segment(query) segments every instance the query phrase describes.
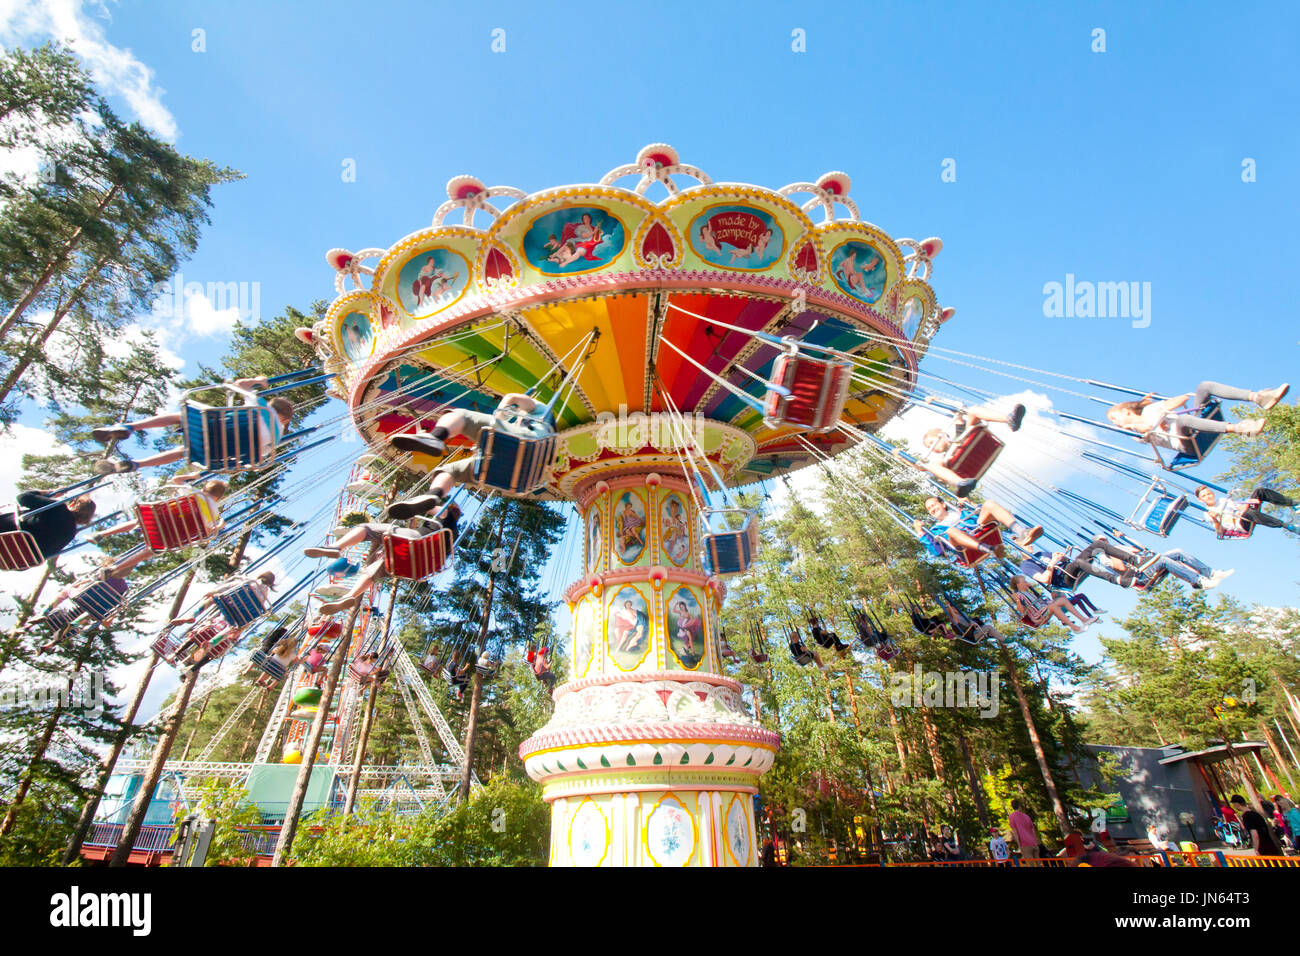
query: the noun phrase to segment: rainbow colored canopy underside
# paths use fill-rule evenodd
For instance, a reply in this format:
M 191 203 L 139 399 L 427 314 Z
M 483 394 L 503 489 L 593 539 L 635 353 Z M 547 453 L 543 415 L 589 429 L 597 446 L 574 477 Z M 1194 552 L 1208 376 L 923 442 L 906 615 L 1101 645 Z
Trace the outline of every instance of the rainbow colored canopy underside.
M 577 358 L 576 348 L 593 329 L 600 333 L 589 360 L 554 411 L 559 430 L 594 422 L 600 413 L 664 413 L 663 389 L 685 415 L 696 413 L 744 430 L 756 440 L 758 454 L 735 478 L 742 485 L 810 463 L 812 457 L 797 433 L 829 453 L 849 441 L 841 430 L 812 435 L 791 428 L 767 428 L 760 413 L 717 381 L 718 376 L 759 402 L 779 349 L 748 334 L 712 324 L 717 321 L 853 353 L 858 367 L 842 419 L 871 428 L 893 415 L 909 376 L 907 364 L 895 347 L 870 340 L 866 326 L 856 328 L 844 319 L 809 310 L 773 324 L 788 302 L 744 294 L 656 290 L 545 303 L 511 312 L 518 325 L 509 329 L 494 318 L 438 330 L 436 337 L 410 345 L 377 370 L 365 397 L 372 409 L 362 423 L 371 441 L 412 429 L 415 421 L 449 405 L 491 412 L 503 394 L 530 390 L 544 401 L 550 400 Z M 536 344 L 534 336 L 556 357 L 572 352 L 562 372 L 551 371 L 555 359 Z M 664 342 L 670 342 L 710 370 L 708 374 L 687 361 Z

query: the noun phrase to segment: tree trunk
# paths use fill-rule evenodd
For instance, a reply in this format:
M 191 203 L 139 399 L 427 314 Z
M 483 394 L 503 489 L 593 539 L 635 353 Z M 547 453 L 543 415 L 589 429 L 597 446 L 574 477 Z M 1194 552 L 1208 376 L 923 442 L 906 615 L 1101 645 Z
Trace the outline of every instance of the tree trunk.
M 478 714 L 481 701 L 483 680 L 482 675 L 475 666 L 469 711 L 467 716 L 464 746 L 465 759 L 458 791 L 460 800 L 468 800 L 473 774 L 473 760 L 478 724 Z M 489 571 L 487 592 L 483 617 L 477 644 L 477 655 L 481 656 L 485 652 L 491 617 L 495 585 L 495 574 Z
M 0 342 L 10 333 L 14 325 L 58 273 L 79 245 L 84 233 L 83 227 L 77 227 L 67 241 L 57 257 L 47 265 L 41 274 L 28 290 L 15 304 L 0 324 Z M 116 196 L 121 188 L 121 184 L 114 184 L 96 206 L 92 218 L 103 211 Z
M 136 838 L 143 824 L 168 757 L 184 718 L 185 712 L 197 681 L 200 667 L 196 665 L 183 673 L 178 693 L 178 698 L 166 723 L 161 737 L 154 751 L 142 782 L 142 787 L 133 806 L 129 817 L 109 862 L 109 867 L 122 867 L 127 865 Z
M 0 672 L 6 667 L 15 649 L 21 642 L 20 628 L 26 623 L 39 600 L 40 596 L 50 577 L 56 563 L 56 558 L 51 558 L 45 562 L 42 574 L 31 594 L 22 607 L 13 629 L 6 638 L 3 649 L 0 653 Z
M 37 763 L 43 759 L 59 722 L 63 714 L 63 706 L 60 702 L 54 708 L 38 741 L 34 754 L 0 825 L 0 837 L 8 835 L 16 822 L 18 811 L 31 787 L 35 774 Z M 100 629 L 98 624 L 90 627 L 88 635 L 67 682 L 64 700 L 70 700 L 78 674 Z
M 238 757 L 239 762 L 245 762 L 254 740 L 259 736 L 258 731 L 263 711 L 269 697 L 270 688 L 264 687 L 256 705 L 255 710 Z
M 372 727 L 379 685 L 375 684 L 371 688 L 368 696 L 366 708 L 343 811 L 343 817 L 350 816 L 353 812 L 359 787 L 359 781 Z M 399 675 L 394 679 L 402 679 Z
M 62 865 L 69 866 L 79 857 L 82 845 L 90 830 L 103 793 L 113 773 L 116 763 L 133 729 L 133 725 L 159 659 L 154 653 L 146 670 L 139 681 L 132 700 L 122 718 L 123 725 L 116 736 L 108 754 L 103 759 L 95 787 L 84 805 L 75 830 L 61 860 Z
M 79 300 L 92 279 L 99 275 L 108 261 L 108 257 L 104 256 L 96 263 L 67 298 L 53 313 L 51 319 L 37 338 L 27 343 L 5 380 L 0 386 L 0 403 L 5 399 L 38 354 L 42 353 L 46 343 L 68 313 Z
M 63 865 L 69 865 L 79 857 L 82 844 L 91 827 L 103 793 L 114 770 L 116 762 L 135 728 L 133 725 L 159 659 L 157 655 L 153 653 L 149 666 L 138 684 L 131 703 L 122 718 L 122 726 L 102 764 L 95 788 L 84 806 L 76 828 L 62 859 Z M 197 572 L 197 568 L 191 568 L 182 579 L 169 610 L 168 621 L 179 615 L 181 607 Z
M 359 600 L 352 610 L 322 691 L 321 702 L 302 751 L 302 761 L 273 855 L 272 866 L 283 866 L 290 852 L 318 750 L 338 682 L 363 602 Z
M 959 729 L 957 733 L 957 739 L 975 804 L 977 815 L 983 832 L 987 833 L 991 826 L 991 818 L 983 785 L 977 773 L 972 759 L 968 742 L 964 733 Z
M 1066 836 L 1071 830 L 1070 822 L 1062 802 L 1032 715 L 1032 711 L 1021 681 L 1015 661 L 1004 641 L 999 639 L 998 644 L 1003 663 L 1009 672 L 1025 725 L 1062 837 Z

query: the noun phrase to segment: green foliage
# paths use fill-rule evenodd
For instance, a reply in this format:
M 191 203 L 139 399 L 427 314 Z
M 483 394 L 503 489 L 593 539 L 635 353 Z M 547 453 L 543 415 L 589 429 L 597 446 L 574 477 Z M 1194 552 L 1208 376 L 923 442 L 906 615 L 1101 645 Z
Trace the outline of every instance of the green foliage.
M 223 783 L 215 778 L 201 782 L 198 788 L 198 798 L 188 812 L 195 815 L 201 820 L 214 820 L 216 825 L 208 850 L 204 866 L 250 866 L 257 855 L 249 848 L 247 838 L 248 828 L 259 823 L 262 817 L 256 806 L 248 801 L 248 792 L 240 785 Z
M 448 813 L 434 807 L 416 815 L 400 814 L 392 808 L 376 808 L 373 803 L 363 803 L 352 818 L 335 817 L 318 833 L 304 834 L 295 842 L 294 863 L 309 866 L 542 866 L 546 861 L 551 810 L 541 799 L 539 786 L 531 783 L 498 779 L 484 786 L 472 799 Z

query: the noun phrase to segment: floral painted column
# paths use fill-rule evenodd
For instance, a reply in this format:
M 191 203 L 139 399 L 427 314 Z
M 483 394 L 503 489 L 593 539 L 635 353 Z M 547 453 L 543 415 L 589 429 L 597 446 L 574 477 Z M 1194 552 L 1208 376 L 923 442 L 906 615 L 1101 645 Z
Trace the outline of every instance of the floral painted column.
M 682 474 L 611 472 L 610 477 L 590 476 L 574 490 L 584 522 L 584 577 L 565 594 L 573 619 L 569 683 L 557 688 L 553 719 L 519 749 L 529 775 L 543 784 L 544 797 L 552 806 L 551 865 L 753 866 L 758 864 L 752 800 L 760 774 L 771 767 L 780 739 L 754 722 L 743 705 L 741 684 L 722 675 L 716 621 L 725 588 L 701 568 L 697 507 Z

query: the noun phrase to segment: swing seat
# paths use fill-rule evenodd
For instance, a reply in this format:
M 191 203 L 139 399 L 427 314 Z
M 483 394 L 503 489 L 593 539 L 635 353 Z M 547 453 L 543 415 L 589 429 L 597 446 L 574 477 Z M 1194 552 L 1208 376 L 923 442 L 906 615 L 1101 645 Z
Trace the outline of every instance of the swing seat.
M 802 667 L 815 663 L 815 655 L 806 649 L 797 649 L 793 644 L 790 648 L 791 655 L 796 664 Z
M 487 664 L 475 663 L 475 669 L 480 676 L 485 680 L 490 680 L 496 675 L 499 665 L 495 660 Z
M 219 612 L 231 628 L 241 628 L 253 622 L 265 614 L 268 608 L 265 602 L 257 593 L 252 582 L 247 582 L 225 592 L 214 595 L 213 600 Z
M 1152 589 L 1164 579 L 1168 572 L 1166 568 L 1162 568 L 1154 575 L 1146 578 L 1140 577 L 1136 578 L 1132 585 L 1133 589 L 1140 592 L 1146 592 Z
M 944 465 L 965 481 L 978 480 L 987 472 L 1003 449 L 1003 442 L 999 439 L 984 425 L 976 425 L 970 427 L 950 452 Z
M 991 555 L 992 551 L 1002 545 L 1001 527 L 995 522 L 990 522 L 969 532 L 971 537 L 977 542 L 990 550 L 986 551 L 970 548 L 960 548 L 961 554 L 958 563 L 965 567 L 972 568 L 976 566 Z
M 1161 537 L 1167 537 L 1188 505 L 1187 495 L 1174 496 L 1157 484 L 1153 484 L 1139 501 L 1128 523 L 1132 527 L 1149 532 Z
M 764 420 L 769 427 L 794 426 L 816 432 L 824 432 L 837 426 L 847 399 L 851 382 L 852 368 L 847 362 L 814 358 L 795 351 L 780 354 L 774 362 L 764 403 Z
M 898 655 L 899 649 L 892 639 L 889 639 L 876 646 L 874 650 L 877 657 L 882 661 L 888 662 Z
M 557 440 L 554 430 L 547 421 L 539 417 L 519 416 L 508 423 L 498 416 L 480 434 L 473 460 L 473 478 L 475 482 L 510 494 L 530 494 L 545 484 L 545 473 L 554 460 Z
M 183 548 L 206 540 L 212 536 L 213 532 L 201 508 L 198 493 L 192 493 L 164 500 L 138 503 L 135 510 L 139 526 L 151 551 L 156 553 Z
M 125 600 L 125 590 L 118 591 L 106 581 L 96 580 L 88 583 L 69 595 L 69 600 L 82 611 L 97 621 L 101 621 L 119 609 Z
M 743 515 L 743 522 L 740 528 L 714 531 L 707 530 L 702 537 L 704 569 L 710 575 L 722 576 L 744 573 L 751 567 L 757 549 L 758 533 L 755 515 L 746 509 L 707 509 L 701 514 L 706 528 L 710 528 L 712 518 L 728 514 Z
M 389 575 L 406 580 L 417 581 L 443 570 L 452 555 L 452 538 L 450 530 L 445 529 L 416 538 L 405 537 L 389 534 L 384 537 L 384 556 L 385 568 Z
M 0 513 L 9 515 L 12 526 L 16 530 L 0 532 L 0 571 L 23 571 L 39 566 L 45 559 L 35 539 L 29 532 L 22 530 L 19 521 L 19 511 L 16 505 L 7 505 Z
M 419 662 L 417 666 L 423 671 L 430 675 L 436 675 L 441 667 L 441 659 L 435 655 L 426 658 Z
M 358 683 L 364 683 L 373 677 L 378 668 L 376 664 L 365 664 L 353 661 L 348 665 L 347 674 L 348 678 Z
M 1163 467 L 1170 471 L 1177 471 L 1200 464 L 1210 453 L 1221 437 L 1221 433 L 1202 431 L 1192 431 L 1189 437 L 1181 440 L 1177 449 L 1173 448 L 1164 441 L 1152 441 L 1157 458 Z M 1205 404 L 1199 417 L 1203 419 L 1221 422 L 1225 420 L 1221 402 L 1215 398 Z M 1160 452 L 1161 446 L 1176 452 L 1167 464 Z
M 232 473 L 260 468 L 275 456 L 274 446 L 264 455 L 260 438 L 261 433 L 279 436 L 279 423 L 270 407 L 259 403 L 252 391 L 224 385 L 227 396 L 243 398 L 245 404 L 222 407 L 207 406 L 189 397 L 212 387 L 194 389 L 185 393 L 182 400 L 181 425 L 188 460 L 209 471 Z
M 288 672 L 281 662 L 272 655 L 259 649 L 253 652 L 250 658 L 251 663 L 263 673 L 278 682 L 284 680 Z
M 766 664 L 769 660 L 769 655 L 765 653 L 751 651 L 749 656 L 755 664 Z
M 982 634 L 978 632 L 981 630 L 977 625 L 972 624 L 955 635 L 956 639 L 960 640 L 973 646 L 977 646 L 982 643 Z

